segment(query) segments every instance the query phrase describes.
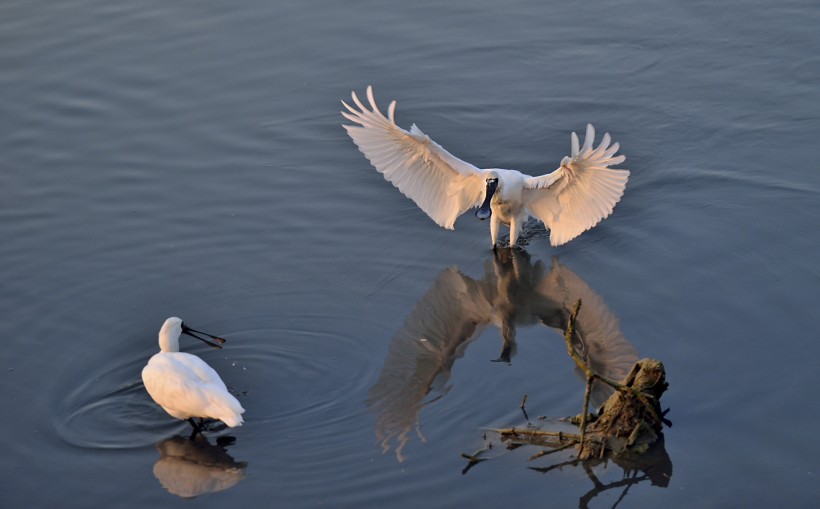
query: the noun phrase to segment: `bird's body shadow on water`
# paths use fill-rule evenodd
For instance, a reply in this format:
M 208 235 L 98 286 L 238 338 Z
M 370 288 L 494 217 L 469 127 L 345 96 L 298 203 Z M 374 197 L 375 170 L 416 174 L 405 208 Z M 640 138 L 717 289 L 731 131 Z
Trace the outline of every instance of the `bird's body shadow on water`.
M 235 443 L 235 438 L 228 436 L 217 437 L 213 445 L 207 437 L 198 434 L 190 437 L 175 436 L 158 442 L 156 448 L 160 455 L 153 467 L 153 474 L 159 482 L 169 493 L 184 498 L 191 498 L 204 494 L 231 489 L 245 477 L 247 462 L 237 462 L 227 451 L 227 447 Z
M 527 252 L 519 248 L 498 248 L 486 264 L 483 278 L 473 279 L 452 266 L 440 272 L 426 294 L 422 296 L 393 338 L 379 378 L 370 390 L 367 406 L 377 415 L 375 433 L 385 453 L 393 449 L 399 463 L 405 461 L 405 453 L 414 431 L 424 441 L 420 431 L 421 411 L 430 404 L 445 404 L 454 364 L 462 357 L 468 345 L 479 337 L 485 327 L 492 325 L 499 329 L 502 341 L 499 361 L 513 362 L 516 352 L 516 328 L 543 325 L 564 334 L 573 305 L 580 298 L 584 303 L 575 323 L 574 347 L 587 364 L 598 373 L 611 379 L 622 379 L 639 358 L 633 345 L 621 334 L 619 322 L 598 294 L 591 289 L 583 279 L 554 257 L 549 271 L 541 261 L 532 262 Z M 629 482 L 606 487 L 591 475 L 595 488 L 585 496 L 591 498 L 608 489 L 650 480 L 653 485 L 666 486 L 671 475 L 671 462 L 661 446 L 663 461 L 652 456 L 648 465 L 636 464 L 622 466 Z M 590 402 L 597 407 L 613 392 L 608 386 L 594 384 Z M 559 466 L 581 466 L 589 473 L 601 460 L 583 462 L 577 459 L 564 462 Z M 539 229 L 528 229 L 530 239 L 539 236 Z M 640 471 L 648 472 L 643 477 L 633 473 Z M 577 375 L 585 381 L 585 376 L 576 369 Z M 547 472 L 553 468 L 533 470 Z

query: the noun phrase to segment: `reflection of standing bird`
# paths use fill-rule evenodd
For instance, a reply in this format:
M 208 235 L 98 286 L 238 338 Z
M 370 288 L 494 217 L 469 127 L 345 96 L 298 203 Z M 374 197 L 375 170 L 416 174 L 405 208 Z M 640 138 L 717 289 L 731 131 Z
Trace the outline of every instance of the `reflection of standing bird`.
M 220 437 L 217 441 L 217 445 L 213 445 L 205 438 L 200 436 L 190 439 L 177 436 L 159 442 L 156 446 L 161 455 L 153 467 L 154 475 L 166 490 L 175 495 L 185 498 L 192 498 L 204 493 L 216 492 L 231 488 L 245 477 L 246 462 L 236 462 L 225 450 L 223 446 L 233 441 L 228 437 Z
M 611 379 L 621 379 L 637 360 L 637 351 L 621 334 L 618 321 L 598 295 L 578 276 L 555 259 L 549 273 L 541 262 L 532 264 L 527 253 L 516 250 L 500 250 L 488 264 L 483 279 L 475 280 L 461 273 L 455 268 L 447 268 L 438 275 L 431 289 L 420 299 L 393 339 L 379 379 L 370 390 L 368 405 L 377 412 L 376 433 L 386 451 L 394 438 L 398 443 L 396 454 L 402 461 L 403 450 L 418 419 L 421 408 L 446 394 L 453 364 L 462 356 L 468 344 L 480 335 L 486 326 L 492 324 L 500 329 L 503 341 L 501 360 L 509 361 L 514 353 L 516 327 L 542 324 L 564 332 L 574 303 L 580 298 L 584 300 L 575 325 L 574 346 L 596 372 Z M 594 384 L 592 396 L 593 405 L 601 404 L 611 392 L 607 386 Z
M 546 175 L 532 177 L 515 170 L 501 169 L 480 169 L 452 155 L 413 125 L 409 132 L 398 127 L 394 121 L 395 101 L 390 104 L 386 118 L 377 107 L 370 85 L 367 89 L 368 109 L 353 92 L 352 97 L 355 107 L 342 102 L 347 110 L 342 112 L 343 117 L 357 124 L 344 126 L 351 138 L 376 169 L 404 194 L 410 198 L 441 227 L 453 229 L 456 218 L 471 208 L 481 205 L 475 216 L 481 220 L 490 219 L 491 242 L 495 247 L 501 223 L 510 227 L 510 246 L 515 245 L 524 223 L 531 215 L 543 221 L 550 230 L 550 241 L 553 246 L 564 244 L 597 224 L 612 213 L 614 207 L 623 194 L 630 171 L 608 168 L 624 161 L 626 156 L 615 156 L 620 144 L 611 144 L 610 134 L 605 134 L 599 146 L 593 147 L 595 131 L 588 123 L 583 147 L 574 132 L 571 137 L 571 155 L 562 160 L 558 169 Z
M 224 383 L 216 372 L 206 363 L 197 356 L 179 351 L 179 336 L 184 333 L 217 348 L 222 347 L 197 334 L 207 336 L 222 344 L 224 339 L 189 328 L 177 316 L 166 319 L 159 333 L 160 352 L 152 356 L 142 372 L 142 378 L 146 389 L 155 402 L 161 406 L 169 415 L 178 419 L 187 419 L 197 433 L 202 424 L 195 422 L 193 418 L 208 418 L 220 420 L 231 427 L 241 426 L 243 422 L 242 414 L 245 410 L 233 395 L 229 393 Z

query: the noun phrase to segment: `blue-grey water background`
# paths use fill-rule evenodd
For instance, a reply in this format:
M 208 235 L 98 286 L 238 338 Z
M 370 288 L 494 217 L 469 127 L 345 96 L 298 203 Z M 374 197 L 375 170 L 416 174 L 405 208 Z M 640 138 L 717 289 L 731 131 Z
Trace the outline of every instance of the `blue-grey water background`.
M 229 338 L 222 352 L 183 340 L 183 349 L 200 355 L 217 369 L 247 410 L 245 427 L 210 434 L 236 438 L 225 450 L 238 465 L 225 490 L 198 495 L 197 507 L 576 507 L 588 500 L 591 507 L 815 507 L 820 498 L 818 422 L 820 157 L 820 14 L 811 1 L 748 2 L 329 1 L 163 2 L 7 0 L 0 5 L 0 405 L 3 409 L 0 505 L 4 507 L 189 507 L 158 480 L 159 443 L 188 431 L 155 406 L 141 387 L 139 371 L 156 349 L 156 331 L 167 316 L 178 315 L 192 326 Z M 537 325 L 518 329 L 518 355 L 498 364 L 499 329 L 490 327 L 455 359 L 440 398 L 424 405 L 399 457 L 393 440 L 385 453 L 376 432 L 378 412 L 368 405 L 395 336 L 421 298 L 450 266 L 478 281 L 493 262 L 487 225 L 466 214 L 451 232 L 439 228 L 370 167 L 341 128 L 340 100 L 370 84 L 382 102 L 398 99 L 397 121 L 406 128 L 414 123 L 454 154 L 481 167 L 509 167 L 534 175 L 553 170 L 569 149 L 569 133 L 591 122 L 620 142 L 633 176 L 612 217 L 568 245 L 553 249 L 537 231 L 526 248 L 533 264 L 566 266 L 604 301 L 638 355 L 663 360 L 669 377 L 666 484 L 617 485 L 632 474 L 611 463 L 541 472 L 531 469 L 571 460 L 569 451 L 528 462 L 535 448 L 506 451 L 497 441 L 490 459 L 461 474 L 468 454 L 486 445 L 485 428 L 526 425 L 518 405 L 525 393 L 530 415 L 564 416 L 579 413 L 583 389 L 558 333 Z M 589 497 L 595 480 L 613 487 Z

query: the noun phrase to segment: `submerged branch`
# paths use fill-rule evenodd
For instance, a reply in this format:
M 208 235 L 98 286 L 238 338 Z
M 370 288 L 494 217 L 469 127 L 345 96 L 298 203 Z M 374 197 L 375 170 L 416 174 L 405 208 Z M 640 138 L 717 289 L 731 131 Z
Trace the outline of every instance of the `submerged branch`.
M 644 453 L 649 444 L 657 440 L 663 425 L 661 418 L 659 399 L 668 386 L 665 381 L 665 371 L 662 363 L 656 360 L 644 359 L 635 364 L 629 374 L 619 383 L 598 374 L 585 362 L 574 348 L 572 340 L 575 330 L 575 325 L 583 301 L 578 299 L 569 317 L 564 337 L 568 353 L 580 370 L 587 376 L 582 413 L 580 417 L 580 458 L 602 457 L 606 450 L 618 453 L 630 448 L 641 449 Z M 592 385 L 595 380 L 599 380 L 617 390 L 605 404 L 600 417 L 594 423 L 588 424 L 589 398 Z M 624 435 L 630 439 L 624 440 Z
M 499 429 L 490 429 L 503 437 L 505 436 L 510 437 L 554 437 L 560 440 L 569 439 L 578 441 L 580 439 L 580 435 L 570 433 L 560 432 L 545 431 L 537 429 L 517 428 L 503 428 Z
M 525 444 L 547 448 L 531 456 L 530 461 L 549 454 L 574 447 L 578 449 L 577 461 L 603 458 L 609 453 L 614 460 L 640 461 L 655 443 L 662 439 L 663 417 L 660 406 L 660 398 L 668 386 L 665 380 L 665 370 L 662 362 L 652 359 L 643 359 L 634 364 L 629 373 L 620 381 L 611 380 L 595 372 L 573 345 L 578 316 L 582 303 L 578 298 L 569 316 L 564 336 L 568 354 L 586 377 L 582 412 L 577 416 L 566 420 L 578 426 L 578 433 L 569 433 L 562 431 L 549 431 L 531 427 L 492 429 L 511 449 Z M 590 396 L 595 379 L 615 389 L 596 416 L 589 413 Z M 473 464 L 483 459 L 477 455 L 462 455 Z M 527 399 L 526 395 L 521 399 L 520 408 L 526 413 L 525 407 Z

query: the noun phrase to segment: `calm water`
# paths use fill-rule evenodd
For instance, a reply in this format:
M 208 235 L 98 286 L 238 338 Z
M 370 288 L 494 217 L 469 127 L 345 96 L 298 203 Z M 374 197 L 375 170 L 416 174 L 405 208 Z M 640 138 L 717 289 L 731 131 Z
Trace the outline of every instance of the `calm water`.
M 694 507 L 813 507 L 818 503 L 818 341 L 820 182 L 817 141 L 820 130 L 820 17 L 815 2 L 623 2 L 619 3 L 469 2 L 246 2 L 216 6 L 196 2 L 10 1 L 0 4 L 0 307 L 4 326 L 0 368 L 3 420 L 0 504 L 4 507 L 189 507 L 181 497 L 198 495 L 198 507 L 254 506 L 309 507 Z M 531 229 L 527 255 L 495 259 L 488 247 L 488 225 L 465 215 L 454 232 L 442 230 L 370 168 L 341 129 L 340 100 L 372 83 L 380 100 L 398 99 L 398 122 L 418 125 L 451 152 L 479 166 L 511 167 L 535 174 L 553 170 L 569 149 L 569 133 L 591 122 L 621 143 L 633 177 L 611 219 L 566 246 L 551 249 L 541 230 Z M 527 424 L 518 406 L 525 393 L 530 416 L 561 417 L 579 412 L 583 389 L 558 332 L 534 324 L 530 308 L 537 302 L 556 310 L 583 294 L 590 324 L 615 346 L 608 353 L 591 344 L 590 358 L 614 374 L 634 357 L 657 357 L 667 365 L 671 427 L 660 472 L 626 471 L 614 462 L 577 466 L 570 451 L 527 462 L 536 449 L 505 450 L 496 440 L 490 459 L 462 474 L 468 454 L 486 445 L 485 428 Z M 229 339 L 223 352 L 183 341 L 217 369 L 247 410 L 245 427 L 210 432 L 207 443 L 182 440 L 187 424 L 173 421 L 151 402 L 141 385 L 139 371 L 156 349 L 157 328 L 171 314 Z M 492 362 L 503 348 L 499 326 L 465 332 L 463 315 L 494 300 L 510 301 L 518 314 L 512 362 Z M 423 349 L 406 338 L 427 334 Z

